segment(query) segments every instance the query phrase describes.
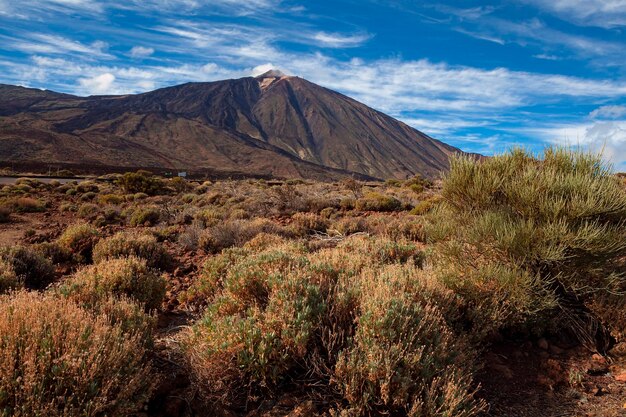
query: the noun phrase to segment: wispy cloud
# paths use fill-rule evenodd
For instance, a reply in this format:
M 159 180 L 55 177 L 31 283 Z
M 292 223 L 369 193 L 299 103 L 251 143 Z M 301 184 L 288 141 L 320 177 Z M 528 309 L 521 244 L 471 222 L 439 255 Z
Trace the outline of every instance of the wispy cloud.
M 620 105 L 606 105 L 598 108 L 592 111 L 589 116 L 593 119 L 618 119 L 626 116 L 626 106 Z
M 318 32 L 313 35 L 312 39 L 321 45 L 336 48 L 342 48 L 359 46 L 371 39 L 372 35 L 367 34 L 347 35 L 338 33 Z
M 20 38 L 0 35 L 2 42 L 1 49 L 8 49 L 25 53 L 71 55 L 78 54 L 93 58 L 113 58 L 107 51 L 108 43 L 101 41 L 95 41 L 88 45 L 61 36 L 38 33 L 33 34 L 26 34 L 24 38 Z
M 561 18 L 582 26 L 596 26 L 606 28 L 613 28 L 622 26 L 626 26 L 626 2 L 623 0 L 552 0 L 548 1 L 542 0 L 521 0 L 522 3 L 532 4 Z
M 136 58 L 140 58 L 147 57 L 151 55 L 155 52 L 154 48 L 148 47 L 139 46 L 135 46 L 131 48 L 130 53 L 131 57 Z

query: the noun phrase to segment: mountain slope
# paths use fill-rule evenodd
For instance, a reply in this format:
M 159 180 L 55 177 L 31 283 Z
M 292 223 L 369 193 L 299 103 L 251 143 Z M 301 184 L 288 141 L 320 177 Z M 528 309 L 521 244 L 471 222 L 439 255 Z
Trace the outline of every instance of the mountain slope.
M 435 140 L 396 120 L 345 96 L 296 77 L 287 77 L 275 71 L 262 76 L 206 83 L 190 83 L 136 95 L 79 97 L 47 91 L 0 85 L 0 161 L 55 163 L 128 167 L 157 167 L 195 171 L 212 170 L 258 175 L 330 179 L 359 174 L 364 178 L 404 178 L 418 173 L 431 177 L 447 167 L 449 155 L 459 150 Z

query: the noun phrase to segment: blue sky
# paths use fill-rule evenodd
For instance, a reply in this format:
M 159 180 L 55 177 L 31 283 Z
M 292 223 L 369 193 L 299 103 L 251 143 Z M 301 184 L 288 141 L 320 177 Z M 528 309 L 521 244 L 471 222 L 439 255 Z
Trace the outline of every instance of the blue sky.
M 206 81 L 255 75 L 274 67 L 341 92 L 400 119 L 430 135 L 468 151 L 494 154 L 516 144 L 538 150 L 551 143 L 588 147 L 602 151 L 621 170 L 626 170 L 626 0 L 505 0 L 498 2 L 468 1 L 426 2 L 415 0 L 319 0 L 315 1 L 279 0 L 0 0 L 0 82 L 48 89 L 81 95 L 136 93 L 190 81 Z

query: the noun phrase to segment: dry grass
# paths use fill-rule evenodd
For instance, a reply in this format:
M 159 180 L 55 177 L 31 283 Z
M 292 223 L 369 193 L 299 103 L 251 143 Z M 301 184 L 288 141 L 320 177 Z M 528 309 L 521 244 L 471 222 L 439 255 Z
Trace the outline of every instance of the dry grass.
M 146 312 L 157 308 L 161 305 L 165 291 L 165 280 L 155 271 L 148 267 L 145 260 L 133 257 L 128 258 L 106 259 L 97 264 L 89 266 L 79 270 L 61 287 L 60 292 L 71 299 L 83 304 L 92 306 L 111 296 L 124 296 L 134 300 L 145 306 Z
M 24 292 L 0 297 L 0 332 L 3 336 L 0 347 L 0 408 L 5 416 L 77 416 L 128 415 L 141 409 L 149 396 L 154 382 L 150 367 L 145 362 L 146 351 L 140 335 L 123 331 L 120 325 L 111 325 L 106 316 L 93 316 L 68 301 L 50 296 Z

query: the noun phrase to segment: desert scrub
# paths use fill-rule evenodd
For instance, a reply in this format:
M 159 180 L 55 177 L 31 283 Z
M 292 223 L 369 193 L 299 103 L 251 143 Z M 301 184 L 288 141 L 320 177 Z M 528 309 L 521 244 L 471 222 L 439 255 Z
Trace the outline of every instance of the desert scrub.
M 98 197 L 98 201 L 100 204 L 109 205 L 117 205 L 122 204 L 125 200 L 123 196 L 116 194 L 103 194 Z
M 451 331 L 437 306 L 419 293 L 419 283 L 407 281 L 407 277 L 365 271 L 359 282 L 359 301 L 360 309 L 356 322 L 356 330 L 350 347 L 340 353 L 335 369 L 335 380 L 348 404 L 349 415 L 361 416 L 374 415 L 445 416 L 474 416 L 483 408 L 483 404 L 473 399 L 472 375 L 474 359 L 465 342 Z
M 162 193 L 165 189 L 164 184 L 162 180 L 154 176 L 150 172 L 144 171 L 133 172 L 126 173 L 117 180 L 117 185 L 119 185 L 126 194 L 132 194 L 143 193 L 149 195 L 156 195 Z
M 99 241 L 94 248 L 93 255 L 93 260 L 97 263 L 108 259 L 133 256 L 144 259 L 149 267 L 163 269 L 167 267 L 169 263 L 169 257 L 162 244 L 159 243 L 154 235 L 135 231 L 124 231 Z
M 224 403 L 242 407 L 247 401 L 248 394 L 272 393 L 306 355 L 309 342 L 313 337 L 318 319 L 324 308 L 318 288 L 297 277 L 289 276 L 272 286 L 265 308 L 257 306 L 249 309 L 242 314 L 222 314 L 217 307 L 222 302 L 218 299 L 214 307 L 209 307 L 203 319 L 185 333 L 182 344 L 184 354 L 193 379 L 200 388 L 203 396 L 210 401 L 218 400 Z
M 375 211 L 386 212 L 397 211 L 402 208 L 402 203 L 394 197 L 389 195 L 383 194 L 376 192 L 369 192 L 363 197 L 358 199 L 355 206 L 358 211 Z
M 157 224 L 160 220 L 161 216 L 160 211 L 157 207 L 153 206 L 145 206 L 143 207 L 139 207 L 135 209 L 130 217 L 129 222 L 130 226 L 134 227 L 139 226 L 153 226 Z
M 58 244 L 70 250 L 74 254 L 75 258 L 78 262 L 89 262 L 92 258 L 93 247 L 100 238 L 100 234 L 96 228 L 87 223 L 79 223 L 68 226 L 61 236 L 57 240 Z
M 42 242 L 44 243 L 37 244 L 33 246 L 34 250 L 45 258 L 49 260 L 54 264 L 59 264 L 72 261 L 73 259 L 73 254 L 70 248 L 66 247 L 62 245 L 57 242 Z
M 142 304 L 148 312 L 160 306 L 165 294 L 165 281 L 157 271 L 148 267 L 145 260 L 134 257 L 127 258 L 107 259 L 97 264 L 85 267 L 76 272 L 60 289 L 60 293 L 82 304 L 94 305 L 112 295 L 121 297 L 125 296 Z
M 291 226 L 297 235 L 304 236 L 318 232 L 318 233 L 322 233 L 326 232 L 328 225 L 328 221 L 319 215 L 312 213 L 297 213 L 292 216 L 292 221 Z
M 277 234 L 281 232 L 281 228 L 269 220 L 265 219 L 255 219 L 253 220 L 231 220 L 217 224 L 203 231 L 199 239 L 199 246 L 208 252 L 217 253 L 226 248 L 234 246 L 240 246 L 251 240 L 260 233 L 270 233 Z
M 92 220 L 96 218 L 101 212 L 101 207 L 93 203 L 82 203 L 78 209 L 77 214 L 80 218 L 87 220 Z
M 460 263 L 473 270 L 482 265 L 498 264 L 535 278 L 534 292 L 538 294 L 550 293 L 560 307 L 568 311 L 583 311 L 580 306 L 623 279 L 618 273 L 626 253 L 626 242 L 623 237 L 626 232 L 626 192 L 599 156 L 556 148 L 548 148 L 541 159 L 519 149 L 482 161 L 460 156 L 451 159 L 451 170 L 444 179 L 442 192 L 446 203 L 431 218 L 444 263 Z M 513 288 L 503 287 L 501 292 L 508 293 Z M 491 285 L 498 286 L 499 281 L 491 281 Z M 471 265 L 468 259 L 476 260 Z
M 22 246 L 12 246 L 10 247 L 4 247 L 0 248 L 0 259 L 11 267 L 19 280 L 29 289 L 43 289 L 55 280 L 55 271 L 50 261 L 46 259 L 35 251 L 30 248 Z
M 10 205 L 15 212 L 24 213 L 42 212 L 46 210 L 46 202 L 34 198 L 26 197 L 20 197 L 14 199 L 10 201 Z
M 0 345 L 0 357 L 4 358 L 0 366 L 0 410 L 6 416 L 76 416 L 131 415 L 143 408 L 153 388 L 154 375 L 146 361 L 146 352 L 141 335 L 122 330 L 121 325 L 111 325 L 108 318 L 104 315 L 94 316 L 68 301 L 48 295 L 22 292 L 0 297 L 0 332 L 3 336 Z
M 12 290 L 17 289 L 23 286 L 21 281 L 16 274 L 12 265 L 6 261 L 0 258 L 0 294 L 3 294 Z
M 81 201 L 86 202 L 94 200 L 97 195 L 95 192 L 86 192 L 81 195 L 79 199 Z

